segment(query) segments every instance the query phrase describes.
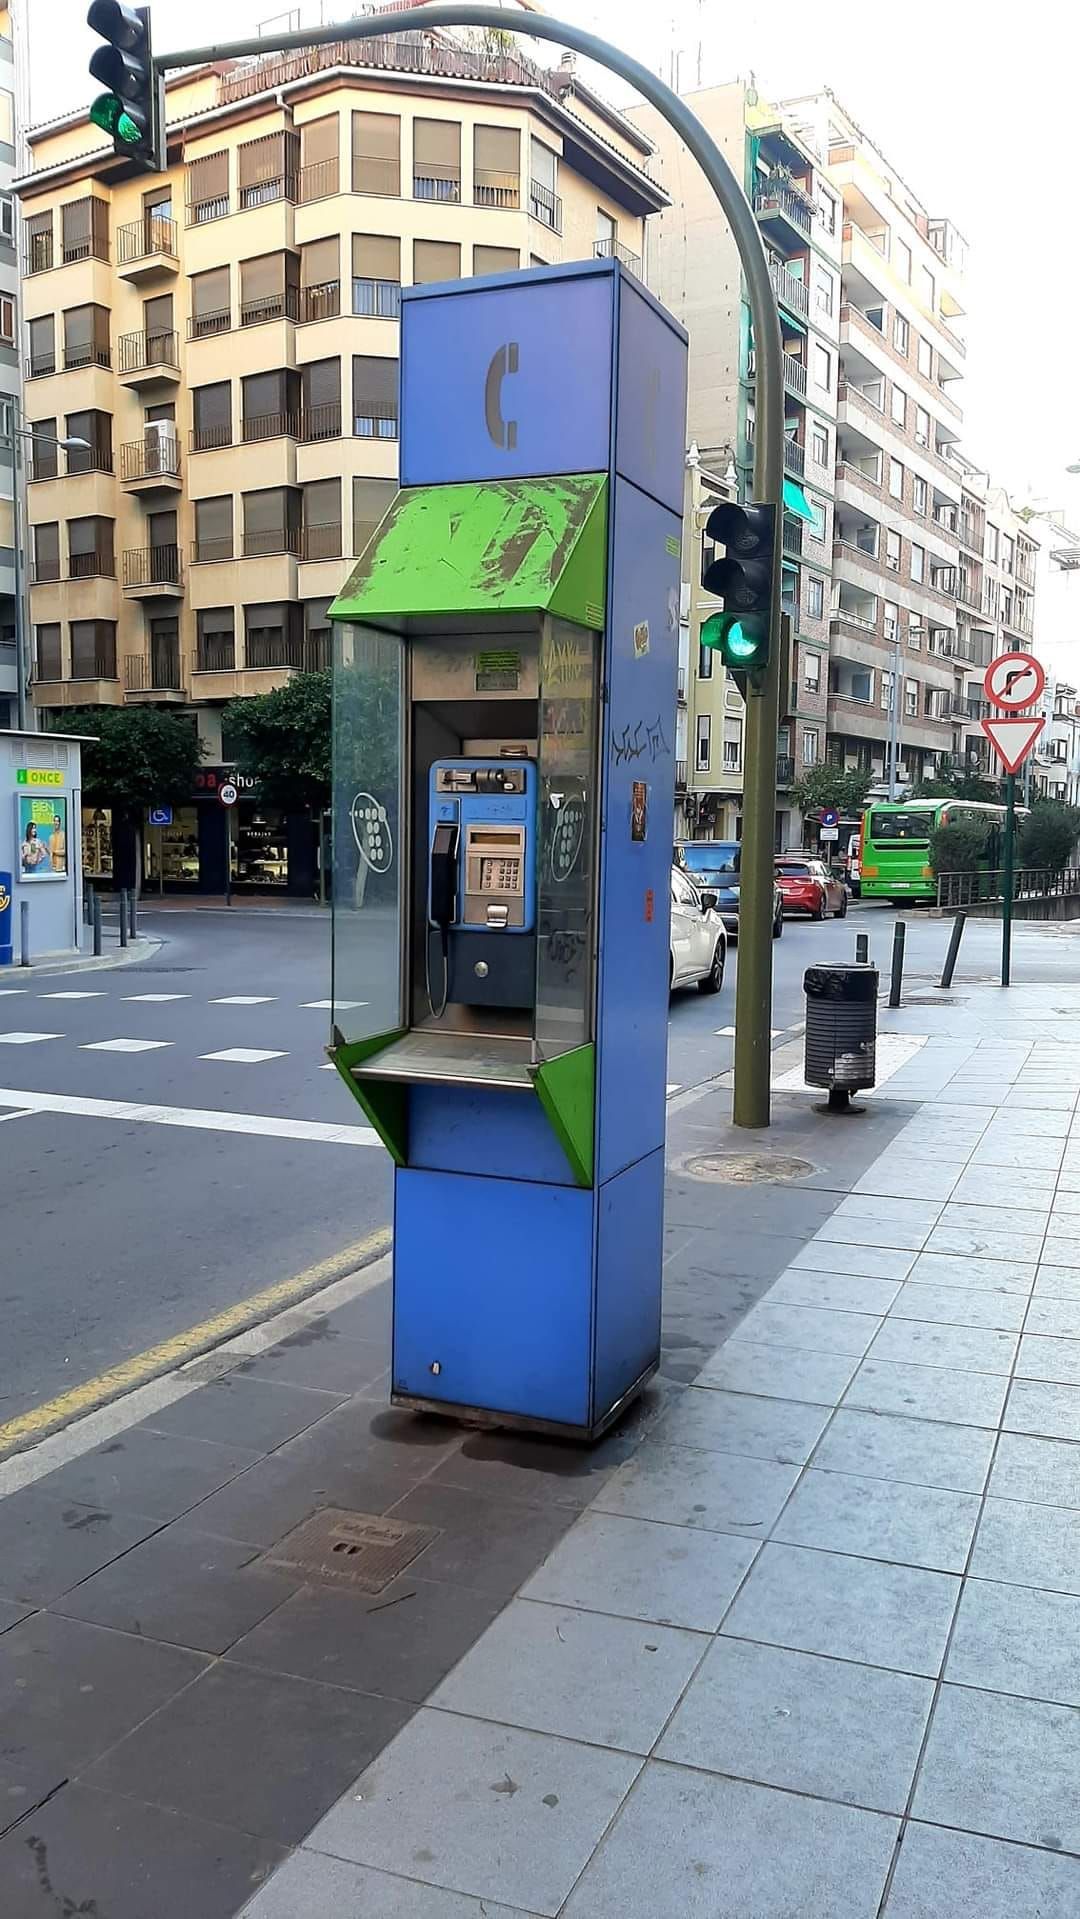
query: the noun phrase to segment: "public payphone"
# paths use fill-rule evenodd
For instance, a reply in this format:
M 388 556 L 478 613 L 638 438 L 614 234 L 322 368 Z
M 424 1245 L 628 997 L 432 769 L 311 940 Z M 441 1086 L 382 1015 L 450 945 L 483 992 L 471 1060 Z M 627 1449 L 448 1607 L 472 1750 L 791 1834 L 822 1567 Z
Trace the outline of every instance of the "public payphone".
M 673 804 L 686 336 L 617 262 L 601 261 L 402 293 L 401 489 L 334 607 L 334 1061 L 395 1160 L 393 1402 L 582 1435 L 600 1433 L 657 1366 L 659 1346 L 668 974 L 667 910 Z M 491 432 L 491 368 L 513 377 L 514 435 Z

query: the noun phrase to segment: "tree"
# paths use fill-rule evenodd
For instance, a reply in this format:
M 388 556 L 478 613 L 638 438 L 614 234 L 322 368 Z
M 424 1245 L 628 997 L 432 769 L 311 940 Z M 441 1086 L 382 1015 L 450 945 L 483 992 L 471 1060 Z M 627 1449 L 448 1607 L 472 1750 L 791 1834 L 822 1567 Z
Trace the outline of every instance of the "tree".
M 328 670 L 300 673 L 270 693 L 233 700 L 223 711 L 223 731 L 236 748 L 239 767 L 257 780 L 263 800 L 286 811 L 320 813 L 329 805 L 331 785 L 331 726 L 332 674 Z
M 929 844 L 929 862 L 935 876 L 975 873 L 987 848 L 991 829 L 988 821 L 974 818 L 956 821 L 939 827 L 931 834 Z
M 102 707 L 65 712 L 62 717 L 62 731 L 86 736 L 82 753 L 82 796 L 86 804 L 110 808 L 116 818 L 138 828 L 148 806 L 185 804 L 191 800 L 196 772 L 204 751 L 191 721 L 171 712 L 145 708 Z
M 913 789 L 913 798 L 963 799 L 988 803 L 1001 802 L 1000 782 L 975 774 L 957 774 L 944 771 L 920 780 Z
M 1036 802 L 1029 816 L 1020 824 L 1020 863 L 1024 868 L 1060 872 L 1071 863 L 1080 833 L 1080 809 L 1056 800 L 1044 799 Z
M 826 808 L 834 808 L 844 817 L 850 818 L 861 814 L 871 779 L 870 772 L 858 770 L 848 771 L 826 764 L 814 767 L 791 788 L 791 798 L 804 815 Z

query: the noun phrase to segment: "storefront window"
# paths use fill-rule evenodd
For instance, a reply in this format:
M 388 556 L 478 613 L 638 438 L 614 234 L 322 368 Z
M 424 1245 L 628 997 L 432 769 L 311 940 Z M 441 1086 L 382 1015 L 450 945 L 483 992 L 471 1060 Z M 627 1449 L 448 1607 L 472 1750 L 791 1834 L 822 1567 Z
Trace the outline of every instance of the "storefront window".
M 285 889 L 287 882 L 288 868 L 285 814 L 281 810 L 264 806 L 260 802 L 241 800 L 234 809 L 235 817 L 231 846 L 232 883 L 236 886 Z
M 113 875 L 112 832 L 111 814 L 109 810 L 84 806 L 81 814 L 82 834 L 82 863 L 84 876 L 94 879 L 111 879 Z
M 147 826 L 143 836 L 145 885 L 162 890 L 166 887 L 197 886 L 199 878 L 198 814 L 194 805 L 174 808 L 172 824 L 166 827 Z

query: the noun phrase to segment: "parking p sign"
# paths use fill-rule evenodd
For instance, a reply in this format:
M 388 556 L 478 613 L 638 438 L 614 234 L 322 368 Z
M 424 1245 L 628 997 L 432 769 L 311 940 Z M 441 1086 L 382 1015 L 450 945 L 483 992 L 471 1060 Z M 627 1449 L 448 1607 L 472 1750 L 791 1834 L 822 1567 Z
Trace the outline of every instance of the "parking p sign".
M 821 810 L 820 821 L 822 828 L 833 828 L 838 826 L 839 820 L 839 814 L 836 808 L 825 808 Z

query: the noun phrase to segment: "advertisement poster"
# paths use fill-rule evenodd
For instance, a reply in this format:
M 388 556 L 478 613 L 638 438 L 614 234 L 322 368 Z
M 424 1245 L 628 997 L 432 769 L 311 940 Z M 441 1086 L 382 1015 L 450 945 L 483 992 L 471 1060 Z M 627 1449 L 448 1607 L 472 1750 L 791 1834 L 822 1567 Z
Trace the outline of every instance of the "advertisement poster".
M 37 797 L 18 795 L 19 875 L 22 881 L 65 878 L 68 871 L 67 831 L 67 797 Z

